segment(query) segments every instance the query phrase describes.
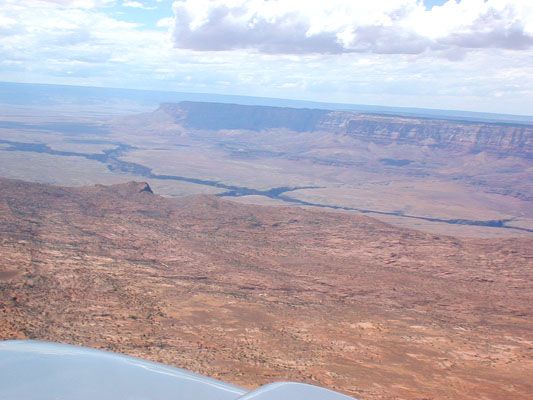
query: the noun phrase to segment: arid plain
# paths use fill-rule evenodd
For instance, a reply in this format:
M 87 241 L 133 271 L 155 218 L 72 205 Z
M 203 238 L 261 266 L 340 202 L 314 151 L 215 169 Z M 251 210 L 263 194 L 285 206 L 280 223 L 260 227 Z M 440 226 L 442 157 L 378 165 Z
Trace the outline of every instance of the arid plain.
M 295 380 L 321 385 L 363 399 L 526 399 L 533 394 L 533 319 L 531 314 L 533 250 L 533 126 L 521 124 L 447 120 L 315 110 L 188 103 L 162 105 L 157 111 L 126 116 L 92 113 L 83 114 L 18 107 L 3 110 L 0 121 L 0 176 L 17 179 L 0 179 L 0 227 L 0 339 L 29 338 L 87 345 L 160 361 L 248 387 L 278 380 Z

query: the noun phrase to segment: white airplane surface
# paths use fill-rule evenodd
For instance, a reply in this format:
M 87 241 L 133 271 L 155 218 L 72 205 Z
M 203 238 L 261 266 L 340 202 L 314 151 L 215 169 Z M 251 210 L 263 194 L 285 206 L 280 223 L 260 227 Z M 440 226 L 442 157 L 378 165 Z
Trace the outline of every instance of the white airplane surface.
M 30 341 L 13 340 L 0 342 L 0 400 L 121 400 L 282 400 L 356 400 L 351 397 L 319 387 L 300 383 L 286 382 L 271 383 L 252 391 L 180 369 L 136 358 L 88 348 L 64 344 Z

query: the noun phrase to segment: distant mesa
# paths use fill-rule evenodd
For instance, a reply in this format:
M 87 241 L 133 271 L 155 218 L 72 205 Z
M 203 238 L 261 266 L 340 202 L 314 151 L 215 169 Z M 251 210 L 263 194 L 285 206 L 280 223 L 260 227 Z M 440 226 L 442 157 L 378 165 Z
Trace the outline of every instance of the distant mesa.
M 176 118 L 178 122 L 184 122 L 188 126 L 196 129 L 211 130 L 237 129 L 257 131 L 280 128 L 285 128 L 298 132 L 313 131 L 329 113 L 327 110 L 262 106 L 255 106 L 219 103 L 197 102 L 184 101 L 176 104 L 172 103 L 161 104 L 160 109 Z
M 296 132 L 307 132 L 320 131 L 349 136 L 362 141 L 384 144 L 402 143 L 420 146 L 437 147 L 471 151 L 483 150 L 500 155 L 511 155 L 533 159 L 533 125 L 521 124 L 463 121 L 458 120 L 434 119 L 407 116 L 372 114 L 349 111 L 336 111 L 316 109 L 242 105 L 232 104 L 184 101 L 179 103 L 161 103 L 159 110 L 172 117 L 176 123 L 190 129 L 213 131 L 226 130 L 261 131 L 276 129 L 283 129 Z M 396 161 L 387 160 L 383 163 L 394 165 Z M 400 164 L 406 165 L 406 160 L 399 160 Z

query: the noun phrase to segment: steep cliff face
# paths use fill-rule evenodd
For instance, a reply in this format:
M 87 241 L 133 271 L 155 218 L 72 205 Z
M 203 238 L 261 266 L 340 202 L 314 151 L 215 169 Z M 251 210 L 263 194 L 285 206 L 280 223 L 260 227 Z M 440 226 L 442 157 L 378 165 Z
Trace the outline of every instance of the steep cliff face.
M 533 158 L 533 126 L 529 125 L 441 120 L 409 117 L 362 114 L 354 112 L 334 112 L 326 110 L 286 108 L 215 103 L 182 102 L 177 104 L 167 103 L 161 105 L 160 110 L 172 116 L 176 122 L 193 129 L 204 130 L 220 130 L 225 129 L 258 131 L 281 128 L 299 132 L 326 131 L 355 137 L 361 140 L 385 144 L 396 142 L 425 146 L 446 147 L 466 150 L 474 152 L 482 151 Z
M 466 148 L 472 151 L 487 151 L 495 153 L 512 154 L 533 159 L 533 127 L 524 125 L 479 123 L 458 121 L 434 120 L 385 116 L 362 115 L 358 116 L 349 115 L 349 113 L 342 113 L 339 131 L 363 140 L 385 143 L 395 142 L 444 147 Z
M 325 110 L 302 109 L 262 106 L 250 106 L 231 104 L 217 103 L 181 102 L 177 104 L 165 103 L 159 107 L 165 112 L 176 117 L 176 122 L 184 122 L 187 126 L 197 129 L 209 130 L 238 129 L 256 131 L 279 128 L 285 128 L 298 132 L 313 131 L 330 112 Z

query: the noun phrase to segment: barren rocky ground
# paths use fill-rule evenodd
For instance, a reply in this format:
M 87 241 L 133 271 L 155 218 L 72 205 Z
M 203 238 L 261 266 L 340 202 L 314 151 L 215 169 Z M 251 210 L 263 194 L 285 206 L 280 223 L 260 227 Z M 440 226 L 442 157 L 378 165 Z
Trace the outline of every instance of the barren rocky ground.
M 250 388 L 275 380 L 295 380 L 323 386 L 363 399 L 528 399 L 533 395 L 533 347 L 532 288 L 533 238 L 463 239 L 398 228 L 368 217 L 294 208 L 280 208 L 240 204 L 205 195 L 169 199 L 152 194 L 144 184 L 66 188 L 0 178 L 0 339 L 27 338 L 84 345 L 133 355 L 181 367 Z

